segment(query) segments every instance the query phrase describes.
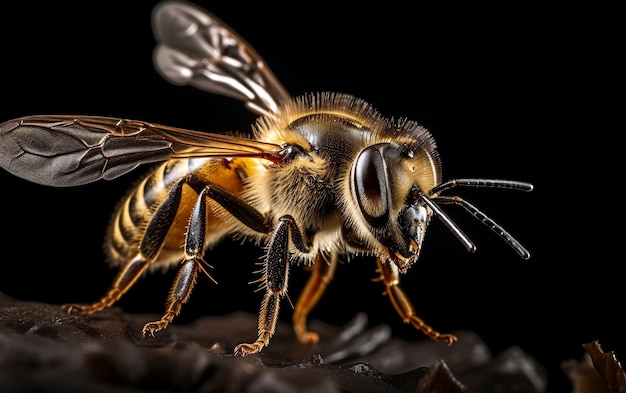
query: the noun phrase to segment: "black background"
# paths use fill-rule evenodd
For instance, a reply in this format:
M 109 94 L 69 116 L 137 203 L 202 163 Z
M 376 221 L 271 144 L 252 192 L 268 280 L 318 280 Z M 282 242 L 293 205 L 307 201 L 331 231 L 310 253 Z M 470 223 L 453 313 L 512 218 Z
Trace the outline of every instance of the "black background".
M 498 238 L 455 206 L 446 209 L 478 245 L 477 253 L 469 254 L 436 219 L 429 228 L 421 260 L 403 279 L 402 286 L 412 298 L 419 315 L 441 332 L 468 329 L 479 333 L 495 354 L 518 345 L 550 370 L 550 391 L 569 391 L 569 382 L 560 367 L 562 361 L 583 357 L 582 344 L 598 339 L 604 350 L 614 350 L 620 359 L 626 359 L 626 345 L 619 335 L 626 326 L 622 319 L 621 270 L 623 264 L 620 199 L 613 189 L 618 182 L 605 179 L 621 168 L 609 153 L 610 135 L 622 131 L 605 125 L 595 108 L 611 111 L 610 103 L 601 104 L 615 86 L 608 76 L 612 62 L 602 55 L 615 51 L 608 44 L 610 22 L 592 28 L 592 23 L 610 16 L 610 11 L 484 8 L 432 9 L 418 5 L 371 7 L 342 7 L 318 2 L 291 8 L 233 2 L 200 3 L 231 25 L 256 48 L 292 94 L 326 90 L 350 93 L 369 101 L 386 116 L 414 118 L 433 131 L 444 164 L 444 178 L 463 177 L 502 178 L 529 181 L 536 186 L 532 193 L 491 190 L 458 190 L 463 195 L 512 232 L 534 255 L 524 262 Z M 1 121 L 30 114 L 55 113 L 109 115 L 207 131 L 248 130 L 255 117 L 238 102 L 189 88 L 170 85 L 159 77 L 150 62 L 154 43 L 150 25 L 151 4 L 129 7 L 127 2 L 113 0 L 97 6 L 90 2 L 18 3 L 3 12 L 0 34 Z M 134 180 L 132 175 L 111 182 L 64 189 L 39 187 L 1 171 L 3 272 L 0 276 L 0 290 L 18 298 L 55 303 L 86 302 L 97 299 L 108 287 L 114 274 L 104 262 L 100 244 L 112 209 Z M 253 280 L 260 249 L 226 242 L 207 256 L 219 286 L 202 277 L 178 321 L 189 321 L 205 314 L 222 314 L 241 309 L 257 312 L 260 296 L 247 282 Z M 417 340 L 423 337 L 400 321 L 375 278 L 373 261 L 357 259 L 340 267 L 333 283 L 312 316 L 341 325 L 359 311 L 367 312 L 373 324 L 389 323 L 397 335 Z M 174 272 L 152 275 L 140 281 L 119 304 L 130 312 L 161 312 Z M 307 275 L 299 269 L 293 269 L 290 295 L 294 301 Z M 280 319 L 289 321 L 290 312 L 287 301 Z

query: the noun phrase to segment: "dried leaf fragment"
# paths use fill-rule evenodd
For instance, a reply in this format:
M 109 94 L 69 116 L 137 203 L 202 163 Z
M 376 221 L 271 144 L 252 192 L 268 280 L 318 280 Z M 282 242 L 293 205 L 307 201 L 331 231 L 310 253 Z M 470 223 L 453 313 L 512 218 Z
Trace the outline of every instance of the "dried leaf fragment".
M 591 359 L 596 370 L 608 388 L 611 393 L 626 393 L 626 375 L 615 355 L 612 351 L 608 353 L 604 352 L 597 341 L 591 343 L 583 344 L 583 346 L 591 358 Z

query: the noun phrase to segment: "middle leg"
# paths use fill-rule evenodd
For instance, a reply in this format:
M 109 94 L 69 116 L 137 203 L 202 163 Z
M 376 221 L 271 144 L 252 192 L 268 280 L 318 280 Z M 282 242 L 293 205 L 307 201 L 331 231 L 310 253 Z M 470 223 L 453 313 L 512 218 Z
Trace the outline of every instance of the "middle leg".
M 316 344 L 319 340 L 318 334 L 307 329 L 307 317 L 311 311 L 317 304 L 333 277 L 337 266 L 338 257 L 336 252 L 332 252 L 330 256 L 320 253 L 317 255 L 311 275 L 295 306 L 294 314 L 292 319 L 294 331 L 300 342 L 307 344 Z

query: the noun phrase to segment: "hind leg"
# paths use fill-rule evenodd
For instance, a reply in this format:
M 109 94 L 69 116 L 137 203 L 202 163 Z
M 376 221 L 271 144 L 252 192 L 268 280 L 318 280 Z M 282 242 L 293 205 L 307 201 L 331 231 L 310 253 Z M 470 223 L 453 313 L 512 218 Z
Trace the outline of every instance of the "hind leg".
M 150 263 L 156 259 L 171 225 L 175 217 L 180 203 L 183 185 L 189 178 L 185 178 L 178 181 L 172 188 L 166 198 L 156 211 L 152 219 L 147 227 L 141 240 L 137 254 L 124 265 L 118 274 L 108 292 L 99 300 L 91 304 L 84 305 L 78 304 L 68 304 L 62 305 L 63 309 L 71 313 L 90 314 L 111 306 L 121 298 L 133 285 L 146 270 Z

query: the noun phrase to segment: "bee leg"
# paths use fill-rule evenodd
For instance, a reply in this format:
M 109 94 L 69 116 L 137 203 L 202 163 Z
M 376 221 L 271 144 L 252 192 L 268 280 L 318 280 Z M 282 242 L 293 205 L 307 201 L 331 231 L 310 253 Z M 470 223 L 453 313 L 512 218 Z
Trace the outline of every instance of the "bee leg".
M 259 315 L 257 340 L 253 343 L 244 343 L 237 345 L 234 351 L 235 355 L 243 356 L 261 351 L 263 347 L 267 346 L 275 331 L 278 316 L 280 299 L 286 294 L 289 269 L 289 246 L 290 234 L 292 243 L 301 251 L 308 252 L 309 248 L 304 242 L 300 231 L 297 227 L 293 218 L 288 215 L 280 218 L 270 239 L 264 263 L 263 276 L 261 280 L 265 288 L 266 293 L 263 299 Z
M 294 331 L 300 342 L 307 344 L 316 344 L 319 340 L 318 334 L 307 329 L 307 319 L 308 315 L 318 302 L 334 275 L 338 260 L 337 255 L 334 251 L 329 259 L 325 254 L 319 253 L 316 258 L 311 275 L 307 283 L 296 304 L 292 320 Z
M 119 300 L 124 293 L 132 286 L 145 270 L 147 266 L 147 260 L 140 255 L 138 255 L 128 262 L 118 274 L 110 290 L 98 301 L 92 304 L 85 305 L 79 304 L 66 304 L 62 305 L 62 309 L 68 313 L 81 314 L 91 314 L 109 307 Z
M 144 325 L 142 332 L 143 336 L 149 335 L 154 336 L 155 332 L 166 328 L 179 313 L 182 307 L 187 301 L 194 286 L 196 281 L 199 269 L 203 269 L 200 264 L 204 262 L 201 259 L 201 255 L 188 255 L 186 250 L 185 256 L 169 295 L 166 310 L 162 317 L 157 321 L 149 322 Z
M 108 293 L 98 301 L 90 305 L 68 304 L 62 306 L 63 309 L 70 313 L 90 314 L 99 311 L 112 305 L 121 298 L 123 294 L 127 292 L 147 268 L 150 262 L 156 258 L 169 229 L 175 217 L 181 198 L 182 186 L 189 178 L 185 178 L 180 180 L 174 185 L 166 198 L 156 211 L 145 232 L 139 248 L 139 253 L 127 262 L 118 274 Z
M 451 334 L 442 334 L 434 330 L 416 315 L 412 305 L 410 301 L 403 291 L 399 286 L 400 277 L 398 269 L 396 265 L 391 263 L 384 263 L 377 259 L 378 269 L 380 275 L 379 279 L 385 284 L 386 288 L 385 294 L 389 296 L 394 307 L 405 323 L 409 323 L 422 332 L 427 336 L 436 341 L 442 341 L 451 344 L 457 340 L 457 337 Z
M 196 190 L 199 194 L 192 212 L 188 226 L 184 248 L 184 257 L 169 295 L 165 313 L 158 321 L 150 322 L 144 325 L 143 334 L 154 335 L 155 332 L 166 328 L 179 313 L 182 307 L 188 300 L 196 282 L 197 276 L 200 271 L 204 272 L 211 280 L 215 282 L 206 269 L 206 264 L 202 258 L 204 253 L 204 246 L 206 235 L 206 224 L 207 212 L 206 199 L 212 199 L 218 203 L 245 224 L 255 230 L 267 233 L 269 229 L 262 214 L 232 194 L 214 185 L 195 182 L 193 178 L 189 178 L 188 184 Z
M 166 310 L 162 317 L 157 321 L 146 323 L 142 331 L 144 336 L 148 334 L 154 336 L 155 332 L 166 328 L 179 313 L 182 307 L 188 300 L 196 281 L 198 273 L 201 269 L 212 281 L 216 282 L 208 273 L 203 264 L 206 264 L 202 258 L 204 251 L 204 241 L 206 234 L 206 199 L 209 192 L 209 187 L 205 187 L 199 194 L 191 214 L 188 226 L 184 248 L 184 258 L 178 271 L 176 278 L 169 294 Z

